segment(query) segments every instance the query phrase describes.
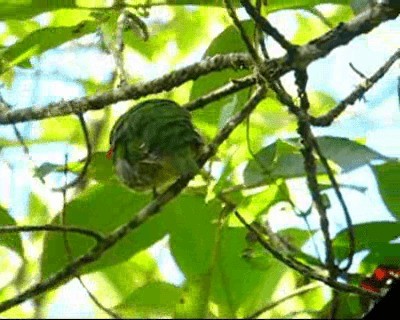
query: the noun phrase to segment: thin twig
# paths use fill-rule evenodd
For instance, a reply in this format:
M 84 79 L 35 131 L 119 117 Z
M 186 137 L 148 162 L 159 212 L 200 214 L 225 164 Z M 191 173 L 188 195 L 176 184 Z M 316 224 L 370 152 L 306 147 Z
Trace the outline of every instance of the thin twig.
M 268 35 L 264 35 L 260 26 L 257 22 L 256 24 L 255 33 L 256 42 L 257 41 L 261 50 L 262 55 L 265 60 L 269 60 L 270 58 L 266 48 L 266 44 L 265 39 Z M 256 10 L 260 16 L 261 14 L 262 0 L 257 0 L 256 3 Z
M 0 234 L 5 233 L 33 232 L 66 232 L 75 233 L 83 235 L 88 236 L 94 239 L 98 242 L 102 242 L 104 240 L 104 236 L 100 233 L 96 231 L 89 229 L 85 229 L 80 227 L 70 226 L 65 226 L 45 224 L 43 225 L 34 225 L 14 226 L 2 225 L 0 228 Z
M 255 84 L 256 82 L 256 77 L 253 75 L 249 75 L 242 78 L 237 79 L 233 79 L 227 84 L 219 88 L 196 99 L 189 102 L 182 106 L 190 111 L 196 110 L 201 108 L 210 103 L 218 100 L 222 98 L 231 94 L 247 88 Z
M 301 274 L 305 276 L 322 282 L 333 288 L 337 289 L 344 292 L 349 292 L 368 297 L 372 299 L 378 299 L 382 295 L 368 291 L 356 286 L 350 285 L 340 282 L 331 279 L 331 277 L 327 277 L 322 274 L 327 271 L 323 269 L 316 269 L 309 266 L 299 261 L 293 259 L 285 255 L 282 251 L 278 250 L 267 241 L 264 238 L 260 232 L 254 227 L 246 222 L 246 221 L 240 214 L 236 209 L 234 213 L 241 223 L 250 231 L 257 237 L 257 241 L 269 252 L 277 259 L 283 263 L 287 266 L 297 271 Z
M 78 113 L 78 115 L 82 130 L 84 134 L 85 141 L 87 152 L 87 156 L 86 156 L 84 165 L 80 173 L 77 178 L 69 183 L 67 183 L 63 186 L 62 187 L 52 188 L 52 191 L 59 192 L 73 187 L 80 183 L 84 178 L 92 158 L 92 146 L 90 140 L 88 129 L 83 115 L 82 113 Z
M 111 317 L 116 319 L 120 319 L 121 317 L 108 308 L 103 305 L 94 295 L 85 284 L 82 279 L 80 275 L 76 272 L 74 275 L 86 292 L 90 298 L 95 304 L 98 307 L 106 313 Z M 68 155 L 66 152 L 65 156 L 64 175 L 65 181 L 65 185 L 62 190 L 63 202 L 63 206 L 62 211 L 60 215 L 61 225 L 66 225 L 66 217 L 67 189 L 66 185 L 67 183 L 68 161 Z M 66 251 L 69 263 L 73 260 L 72 249 L 68 240 L 68 234 L 65 232 L 63 232 L 64 247 Z
M 235 26 L 238 30 L 242 39 L 246 46 L 248 51 L 256 65 L 259 63 L 260 59 L 255 48 L 253 46 L 250 40 L 236 14 L 235 10 L 232 5 L 231 0 L 223 0 L 227 11 L 233 22 Z
M 349 64 L 352 70 L 363 79 L 365 80 L 368 78 L 360 71 L 350 62 Z
M 282 319 L 295 319 L 295 316 L 297 316 L 301 314 L 310 314 L 315 315 L 315 319 L 317 319 L 320 317 L 321 313 L 321 311 L 319 310 L 303 309 L 305 310 L 294 311 L 289 313 L 282 316 Z
M 261 16 L 259 12 L 252 5 L 249 0 L 240 0 L 240 2 L 247 12 L 254 20 L 267 35 L 269 35 L 282 46 L 282 48 L 286 49 L 288 53 L 293 53 L 297 47 L 292 44 L 274 27 L 268 22 L 268 20 Z
M 307 285 L 306 285 L 296 289 L 291 293 L 275 301 L 269 303 L 265 306 L 261 308 L 261 309 L 246 317 L 244 318 L 247 319 L 252 319 L 256 318 L 265 312 L 266 312 L 274 308 L 280 304 L 285 302 L 290 299 L 294 297 L 300 296 L 309 292 L 313 290 L 321 288 L 323 286 L 319 283 L 312 283 Z
M 333 23 L 330 22 L 324 15 L 320 10 L 316 9 L 316 7 L 312 7 L 305 9 L 307 10 L 314 15 L 320 19 L 324 24 L 330 28 L 332 28 L 334 27 Z
M 130 28 L 133 32 L 136 28 L 140 30 L 140 34 L 143 40 L 146 41 L 149 39 L 149 34 L 147 26 L 139 17 L 130 11 L 129 10 L 125 10 L 126 18 L 126 23 Z
M 14 133 L 22 147 L 22 149 L 24 153 L 33 167 L 34 168 L 36 168 L 36 166 L 31 155 L 28 147 L 26 143 L 25 142 L 24 138 L 14 122 L 11 122 L 12 125 Z M 11 105 L 6 102 L 3 98 L 1 94 L 0 95 L 0 110 L 3 110 L 4 112 L 11 111 L 12 109 Z M 42 183 L 46 183 L 43 177 L 39 177 Z
M 120 81 L 119 86 L 126 86 L 128 82 L 128 75 L 125 69 L 124 62 L 124 43 L 123 34 L 127 18 L 127 10 L 122 10 L 119 17 L 118 16 L 117 24 L 116 37 L 115 46 L 111 46 L 110 49 L 114 57 L 115 62 L 118 75 Z
M 326 114 L 319 117 L 310 116 L 310 123 L 314 126 L 329 126 L 349 105 L 353 105 L 357 100 L 361 99 L 366 92 L 379 80 L 383 77 L 390 68 L 400 57 L 400 49 L 398 49 L 370 78 L 368 78 L 359 85 L 357 87 L 352 93 L 343 100 L 335 107 Z

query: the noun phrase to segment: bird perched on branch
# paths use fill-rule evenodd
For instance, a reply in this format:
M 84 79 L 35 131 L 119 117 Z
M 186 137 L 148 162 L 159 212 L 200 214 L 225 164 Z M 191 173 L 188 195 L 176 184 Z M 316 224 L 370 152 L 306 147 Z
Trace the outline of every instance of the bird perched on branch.
M 152 190 L 156 192 L 157 188 L 161 187 L 179 177 L 195 173 L 198 169 L 197 159 L 204 145 L 203 139 L 192 124 L 190 113 L 173 101 L 164 99 L 152 99 L 140 103 L 129 110 L 118 119 L 111 130 L 110 139 L 110 148 L 107 154 L 107 158 L 112 158 L 116 173 L 125 185 L 137 191 L 145 191 Z

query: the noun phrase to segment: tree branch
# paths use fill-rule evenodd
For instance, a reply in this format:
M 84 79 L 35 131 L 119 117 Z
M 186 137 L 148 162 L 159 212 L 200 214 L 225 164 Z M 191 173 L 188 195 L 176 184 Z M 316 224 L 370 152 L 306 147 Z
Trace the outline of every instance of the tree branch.
M 259 310 L 249 316 L 248 316 L 244 319 L 252 319 L 256 318 L 265 312 L 269 310 L 274 308 L 280 304 L 294 297 L 303 295 L 311 291 L 322 287 L 320 283 L 312 283 L 298 288 L 291 293 L 275 301 L 269 303 L 265 306 Z
M 355 286 L 342 283 L 325 276 L 324 273 L 327 271 L 323 269 L 316 269 L 309 266 L 299 261 L 293 259 L 280 250 L 278 250 L 272 245 L 268 241 L 267 242 L 259 231 L 254 227 L 246 222 L 244 218 L 241 216 L 237 210 L 234 210 L 235 215 L 243 225 L 257 237 L 257 241 L 269 252 L 277 259 L 283 263 L 287 266 L 297 271 L 303 275 L 322 282 L 333 288 L 337 289 L 344 292 L 349 292 L 368 297 L 372 299 L 376 299 L 381 297 L 381 295 L 376 293 L 371 292 Z
M 45 231 L 56 232 L 69 232 L 81 234 L 87 236 L 94 238 L 97 242 L 101 242 L 104 240 L 104 236 L 100 233 L 89 229 L 85 229 L 80 227 L 68 226 L 63 226 L 55 225 L 46 224 L 42 225 L 36 225 L 14 226 L 10 226 L 4 225 L 0 227 L 0 234 L 5 233 L 33 232 Z
M 371 77 L 366 79 L 348 96 L 343 100 L 334 108 L 324 115 L 319 117 L 310 116 L 310 123 L 314 126 L 328 126 L 350 105 L 352 105 L 358 100 L 379 80 L 383 77 L 390 68 L 400 57 L 400 48 L 385 62 L 385 64 L 376 71 Z

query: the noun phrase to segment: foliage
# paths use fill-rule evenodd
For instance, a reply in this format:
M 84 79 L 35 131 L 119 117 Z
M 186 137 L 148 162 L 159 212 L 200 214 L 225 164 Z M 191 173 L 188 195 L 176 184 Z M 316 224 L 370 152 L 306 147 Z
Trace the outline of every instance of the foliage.
M 289 250 L 294 258 L 306 264 L 321 267 L 324 263 L 318 214 L 314 207 L 305 181 L 309 173 L 304 165 L 303 140 L 297 133 L 298 121 L 271 89 L 248 119 L 237 128 L 203 169 L 207 172 L 197 176 L 183 192 L 93 261 L 78 272 L 102 305 L 125 317 L 233 318 L 251 316 L 273 301 L 278 300 L 313 281 L 279 261 L 264 248 L 228 208 L 232 202 L 249 224 L 267 228 L 277 220 L 288 222 L 285 227 L 275 228 L 273 234 L 283 241 L 278 251 Z M 6 91 L 4 98 L 26 107 L 54 103 L 77 96 L 99 94 L 124 86 L 118 63 L 97 64 L 95 56 L 109 62 L 113 59 L 124 61 L 129 83 L 145 82 L 198 60 L 219 54 L 246 53 L 248 48 L 227 14 L 223 1 L 132 1 L 86 1 L 0 1 L 0 15 L 4 20 L 0 28 L 0 80 Z M 112 107 L 84 113 L 92 150 L 87 169 L 85 165 L 88 141 L 74 116 L 52 117 L 39 122 L 17 125 L 29 154 L 22 155 L 21 141 L 11 138 L 14 129 L 11 124 L 0 132 L 0 184 L 8 186 L 5 163 L 14 163 L 27 168 L 32 165 L 31 178 L 19 176 L 24 183 L 13 183 L 13 202 L 7 206 L 6 192 L 0 198 L 0 267 L 0 305 L 38 281 L 44 281 L 93 248 L 97 241 L 81 233 L 48 231 L 7 233 L 1 231 L 3 226 L 48 225 L 56 226 L 62 224 L 91 230 L 102 236 L 109 234 L 140 214 L 140 210 L 153 199 L 151 193 L 136 193 L 121 184 L 106 157 L 109 131 L 119 115 L 133 104 L 121 102 Z M 359 273 L 365 275 L 381 263 L 399 264 L 399 245 L 396 240 L 400 234 L 400 199 L 397 184 L 400 179 L 400 166 L 397 158 L 387 156 L 364 143 L 364 137 L 351 138 L 339 129 L 321 132 L 316 139 L 348 202 L 353 195 L 366 198 L 365 186 L 345 183 L 352 173 L 364 169 L 376 181 L 378 192 L 376 197 L 382 200 L 393 221 L 372 221 L 351 212 L 357 223 L 353 226 L 356 255 L 368 252 L 364 260 L 355 263 Z M 303 45 L 353 18 L 354 2 L 346 0 L 302 1 L 263 0 L 261 13 L 267 17 L 283 14 L 297 30 L 287 38 L 296 45 Z M 209 143 L 232 116 L 242 109 L 255 89 L 247 87 L 192 112 L 193 122 Z M 172 99 L 183 105 L 199 98 L 222 86 L 253 74 L 254 70 L 240 67 L 212 72 L 167 92 L 157 94 L 158 98 Z M 324 317 L 329 315 L 331 299 L 328 289 L 322 285 L 259 313 L 264 317 L 284 317 L 293 312 L 303 317 Z M 316 165 L 317 181 L 325 197 L 331 223 L 335 228 L 332 238 L 336 261 L 343 262 L 348 258 L 348 226 L 340 220 L 341 208 L 337 202 L 323 162 L 319 159 Z M 57 287 L 34 299 L 31 309 L 19 305 L 5 312 L 2 316 L 33 317 L 53 315 L 49 310 L 55 305 L 62 317 L 69 312 L 61 309 L 58 297 L 69 284 L 61 282 Z M 323 115 L 338 104 L 338 97 L 331 91 L 311 86 L 308 93 L 311 103 L 311 114 L 315 117 Z M 358 295 L 341 291 L 339 299 L 344 307 L 338 312 L 337 317 L 360 317 L 364 311 Z M 49 79 L 44 89 L 38 83 L 29 106 L 19 91 L 27 73 L 33 77 L 39 72 Z M 127 24 L 118 36 L 123 9 L 147 25 L 150 40 L 144 41 L 142 26 Z M 67 195 L 66 203 L 51 187 L 76 179 L 83 170 L 86 176 Z M 64 83 L 60 91 L 79 88 L 79 93 L 61 95 L 54 101 L 47 97 L 47 91 L 60 85 L 59 73 Z M 256 30 L 255 22 L 247 17 L 241 22 L 245 33 L 254 42 Z M 102 317 L 108 314 L 93 306 L 91 316 Z M 155 248 L 163 245 L 168 259 L 154 253 Z M 180 273 L 181 280 L 172 280 L 171 269 Z M 267 47 L 280 52 L 268 36 Z M 63 159 L 68 145 L 67 169 Z M 27 213 L 15 215 L 16 208 Z M 18 267 L 8 261 L 20 260 Z M 233 1 L 236 8 L 242 7 L 239 1 Z M 368 201 L 358 207 L 367 209 Z M 282 85 L 292 87 L 285 79 Z M 120 39 L 125 46 L 118 49 Z M 266 241 L 275 242 L 269 235 Z

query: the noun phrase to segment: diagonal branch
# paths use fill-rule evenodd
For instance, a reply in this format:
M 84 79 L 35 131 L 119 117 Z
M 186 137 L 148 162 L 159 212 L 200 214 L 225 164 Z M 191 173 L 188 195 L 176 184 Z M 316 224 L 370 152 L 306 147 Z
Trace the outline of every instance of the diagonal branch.
M 232 5 L 232 2 L 229 0 L 223 0 L 225 6 L 227 11 L 233 22 L 239 32 L 241 37 L 247 48 L 247 49 L 255 63 L 258 63 L 259 61 L 260 60 L 256 50 L 252 44 L 245 30 L 236 14 L 235 10 Z
M 371 77 L 366 79 L 362 84 L 358 85 L 356 89 L 348 96 L 343 100 L 334 108 L 324 115 L 319 117 L 310 116 L 310 123 L 314 126 L 328 126 L 350 105 L 354 104 L 358 100 L 378 81 L 383 77 L 390 68 L 400 57 L 400 48 L 385 62 L 385 64 L 376 71 Z
M 255 7 L 253 7 L 249 0 L 240 0 L 240 2 L 247 12 L 267 35 L 269 35 L 276 41 L 280 44 L 282 48 L 286 49 L 288 53 L 295 51 L 296 46 L 292 44 L 287 40 L 285 38 L 279 31 L 268 22 L 268 20 L 261 16 L 261 14 L 257 11 Z
M 129 221 L 112 232 L 96 245 L 91 248 L 87 253 L 77 258 L 63 269 L 53 275 L 45 280 L 32 286 L 15 297 L 0 303 L 0 312 L 7 310 L 25 301 L 57 287 L 66 281 L 72 278 L 85 266 L 99 259 L 106 250 L 108 250 L 133 230 L 137 228 L 150 218 L 159 212 L 162 207 L 177 196 L 186 186 L 194 176 L 193 174 L 186 177 L 181 177 L 164 192 L 158 196 L 143 208 Z M 246 119 L 264 97 L 266 93 L 265 87 L 259 87 L 245 105 L 242 110 L 229 119 L 226 124 L 219 132 L 213 140 L 205 149 L 198 162 L 200 168 L 203 166 L 209 158 L 215 155 L 218 148 L 230 135 L 237 126 Z
M 261 309 L 246 317 L 246 319 L 252 319 L 256 318 L 265 312 L 274 308 L 280 304 L 285 302 L 291 298 L 303 295 L 313 290 L 318 289 L 322 287 L 320 283 L 311 283 L 309 284 L 301 287 L 294 290 L 294 291 L 287 295 L 275 301 L 269 303 Z
M 246 221 L 237 210 L 233 210 L 235 215 L 244 226 L 256 236 L 258 242 L 270 253 L 277 259 L 283 263 L 287 266 L 295 270 L 301 274 L 315 280 L 322 282 L 331 287 L 339 290 L 343 292 L 349 292 L 375 299 L 382 297 L 380 294 L 374 293 L 355 286 L 336 281 L 331 278 L 323 274 L 327 271 L 324 269 L 319 269 L 313 268 L 305 264 L 286 255 L 284 251 L 278 249 L 272 244 L 264 239 L 263 235 L 253 226 L 247 223 Z

